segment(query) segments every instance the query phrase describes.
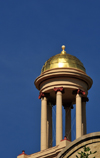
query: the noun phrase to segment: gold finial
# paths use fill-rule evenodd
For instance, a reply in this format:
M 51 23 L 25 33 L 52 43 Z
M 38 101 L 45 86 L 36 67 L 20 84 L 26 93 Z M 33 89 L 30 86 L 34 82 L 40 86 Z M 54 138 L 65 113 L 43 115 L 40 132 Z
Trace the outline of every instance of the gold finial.
M 65 50 L 65 45 L 62 45 L 62 50 Z
M 65 45 L 62 45 L 62 49 L 61 54 L 66 54 L 65 47 Z

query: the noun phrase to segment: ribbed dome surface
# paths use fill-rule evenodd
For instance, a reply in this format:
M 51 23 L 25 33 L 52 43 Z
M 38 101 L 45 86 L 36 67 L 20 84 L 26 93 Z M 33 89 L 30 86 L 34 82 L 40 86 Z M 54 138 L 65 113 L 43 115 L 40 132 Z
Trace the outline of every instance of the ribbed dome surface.
M 77 58 L 76 57 L 66 53 L 65 49 L 64 51 L 65 47 L 66 46 L 62 46 L 62 50 L 63 49 L 61 53 L 51 57 L 51 58 L 46 61 L 42 68 L 41 73 L 45 72 L 47 70 L 55 68 L 73 68 L 78 69 L 84 72 L 86 71 L 81 61 Z

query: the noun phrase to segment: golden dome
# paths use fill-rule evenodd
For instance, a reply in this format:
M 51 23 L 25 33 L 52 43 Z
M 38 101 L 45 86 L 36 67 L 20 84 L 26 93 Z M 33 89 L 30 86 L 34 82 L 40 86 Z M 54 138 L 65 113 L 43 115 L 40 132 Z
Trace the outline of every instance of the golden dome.
M 46 61 L 42 68 L 41 73 L 45 72 L 47 70 L 55 68 L 74 68 L 80 70 L 84 72 L 86 72 L 86 71 L 81 61 L 77 58 L 76 57 L 66 53 L 64 44 L 62 47 L 62 49 L 61 53 L 54 56 L 53 56 Z

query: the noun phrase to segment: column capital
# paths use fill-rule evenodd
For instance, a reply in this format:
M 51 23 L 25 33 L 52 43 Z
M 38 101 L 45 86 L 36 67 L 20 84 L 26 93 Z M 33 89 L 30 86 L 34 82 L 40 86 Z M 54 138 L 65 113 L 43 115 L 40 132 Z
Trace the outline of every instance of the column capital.
M 40 92 L 38 99 L 42 99 L 40 98 L 45 97 L 45 93 Z
M 54 87 L 54 91 L 56 92 L 60 91 L 58 92 L 63 92 L 64 90 L 64 88 L 62 87 Z
M 89 100 L 89 98 L 87 97 L 82 97 L 82 102 L 88 102 Z
M 41 99 L 43 97 L 48 97 L 49 95 L 49 93 L 45 93 L 41 92 L 40 93 L 38 97 L 38 99 Z
M 85 91 L 84 91 L 80 89 L 76 89 L 75 91 L 74 89 L 72 93 L 74 94 L 78 94 L 85 95 L 86 94 Z

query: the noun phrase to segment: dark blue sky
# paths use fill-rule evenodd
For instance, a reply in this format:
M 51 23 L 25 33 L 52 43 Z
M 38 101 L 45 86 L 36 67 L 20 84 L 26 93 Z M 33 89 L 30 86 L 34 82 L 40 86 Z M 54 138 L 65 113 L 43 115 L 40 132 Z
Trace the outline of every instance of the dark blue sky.
M 1 0 L 0 3 L 0 157 L 4 158 L 7 157 L 12 158 L 16 158 L 19 153 L 24 149 L 28 155 L 29 154 L 36 152 L 40 150 L 40 100 L 38 100 L 38 96 L 39 92 L 34 85 L 34 81 L 36 77 L 40 75 L 41 69 L 45 61 L 55 54 L 60 53 L 62 44 L 66 44 L 66 52 L 75 56 L 81 60 L 84 65 L 86 69 L 87 74 L 93 79 L 93 85 L 90 91 L 88 96 L 90 101 L 87 104 L 87 133 L 95 132 L 100 130 L 100 100 L 99 102 L 100 94 L 100 27 L 100 0 L 87 0 L 44 0 Z M 75 131 L 71 132 L 75 134 Z M 74 107 L 73 114 L 75 111 Z

